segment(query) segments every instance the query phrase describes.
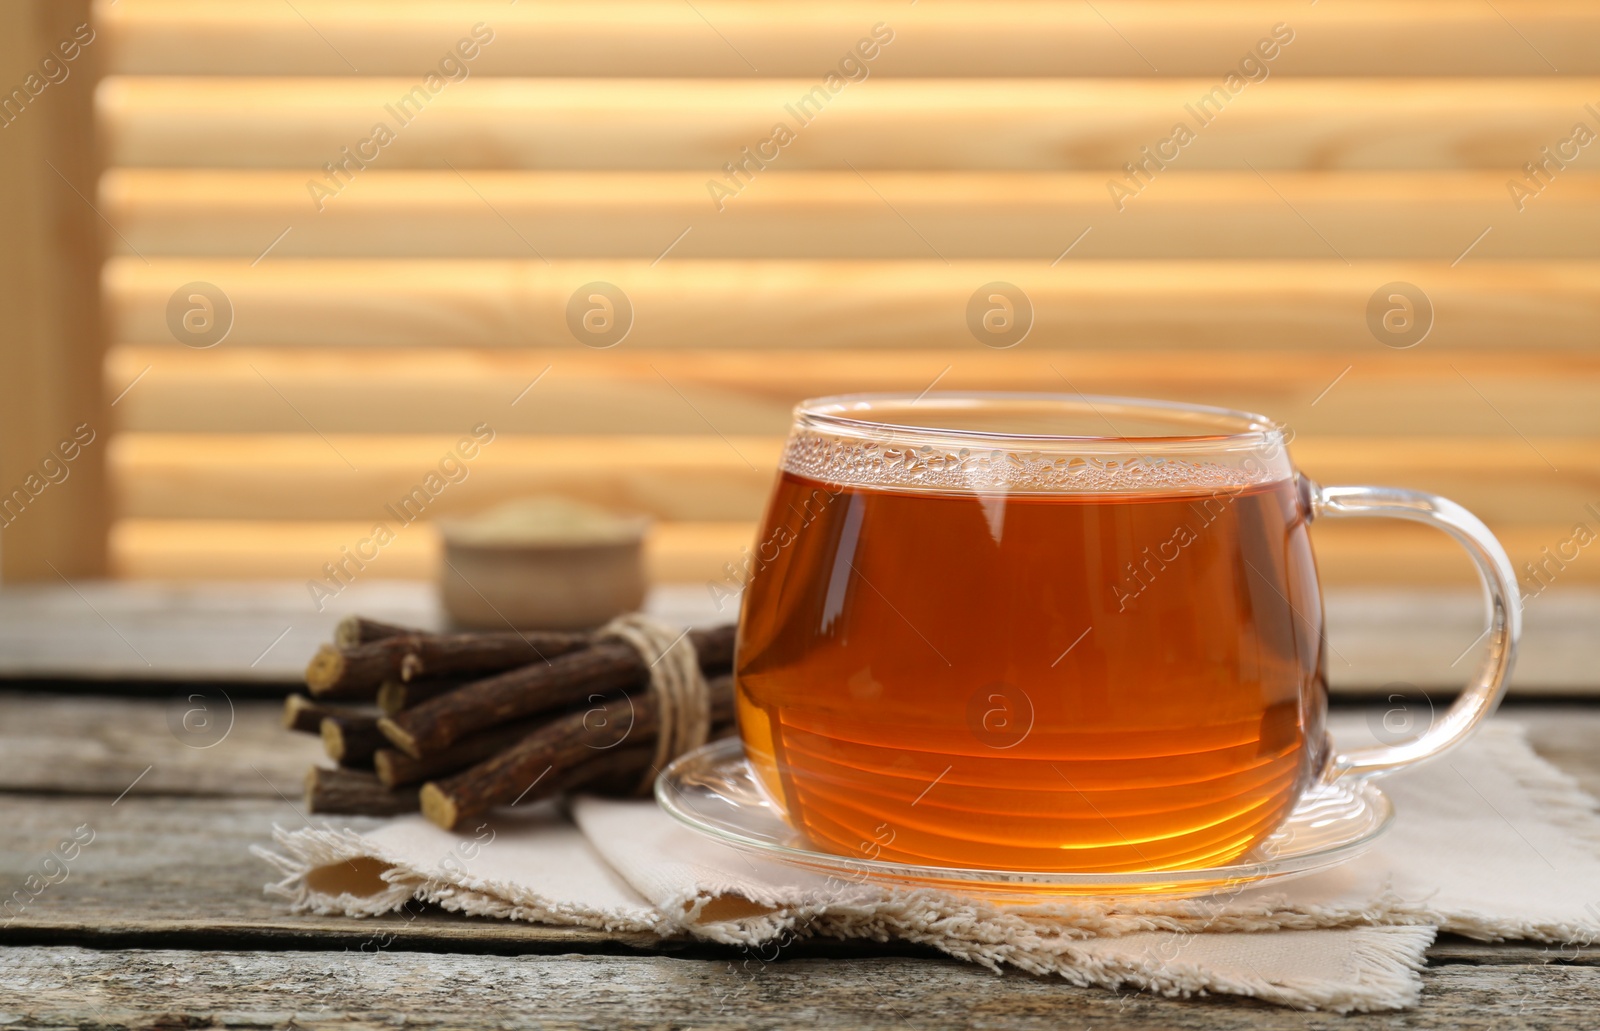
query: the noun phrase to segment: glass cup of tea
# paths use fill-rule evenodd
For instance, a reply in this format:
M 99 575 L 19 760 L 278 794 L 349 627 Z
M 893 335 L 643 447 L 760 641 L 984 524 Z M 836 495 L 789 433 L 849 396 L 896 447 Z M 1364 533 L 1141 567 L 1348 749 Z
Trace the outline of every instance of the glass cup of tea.
M 1273 833 L 1311 786 L 1378 775 L 1436 756 L 1464 739 L 1500 699 L 1521 628 L 1513 567 L 1487 527 L 1456 503 L 1425 493 L 1381 487 L 1318 487 L 1293 468 L 1283 426 L 1258 415 L 1187 404 L 1080 395 L 932 393 L 834 396 L 799 404 L 744 590 L 735 669 L 740 737 L 760 783 L 793 825 L 826 851 L 905 863 L 1007 870 L 1100 872 L 1205 868 L 1239 857 Z M 1384 516 L 1431 524 L 1458 540 L 1477 564 L 1491 605 L 1486 651 L 1472 681 L 1447 712 L 1411 740 L 1341 753 L 1328 739 L 1323 605 L 1308 528 L 1315 517 Z

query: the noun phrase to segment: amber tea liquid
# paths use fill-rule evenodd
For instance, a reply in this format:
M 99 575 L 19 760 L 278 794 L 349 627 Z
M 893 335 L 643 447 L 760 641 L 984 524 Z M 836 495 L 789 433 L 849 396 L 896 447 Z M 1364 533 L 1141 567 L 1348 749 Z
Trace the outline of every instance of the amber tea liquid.
M 820 847 L 847 855 L 903 862 L 1044 871 L 1177 869 L 1216 865 L 1244 853 L 1276 828 L 1325 760 L 1322 613 L 1305 513 L 1293 479 L 1217 490 L 1106 494 L 980 494 L 829 485 L 785 471 L 767 514 L 744 599 L 736 668 L 741 734 L 764 785 Z

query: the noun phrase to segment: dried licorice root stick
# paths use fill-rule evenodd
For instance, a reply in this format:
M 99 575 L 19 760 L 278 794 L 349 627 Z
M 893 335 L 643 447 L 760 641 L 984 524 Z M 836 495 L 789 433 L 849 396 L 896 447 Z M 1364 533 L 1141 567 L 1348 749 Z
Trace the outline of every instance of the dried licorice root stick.
M 649 794 L 654 779 L 647 781 L 643 778 L 654 758 L 655 742 L 642 746 L 618 747 L 614 752 L 597 750 L 595 757 L 568 771 L 553 771 L 514 802 L 518 805 L 529 805 L 566 792 L 581 790 L 588 794 L 634 797 Z M 715 740 L 736 734 L 736 726 L 731 720 L 713 724 L 707 740 Z
M 654 742 L 646 746 L 619 747 L 613 752 L 600 752 L 594 757 L 567 771 L 554 771 L 516 804 L 530 805 L 569 791 L 582 790 L 587 793 L 622 796 L 635 794 L 654 756 Z
M 378 688 L 376 699 L 379 710 L 385 715 L 392 715 L 454 690 L 472 681 L 452 678 L 448 679 L 422 679 L 409 681 L 385 680 Z
M 423 815 L 446 830 L 494 807 L 582 785 L 570 783 L 571 771 L 584 766 L 595 778 L 613 774 L 620 776 L 619 766 L 628 752 L 647 743 L 653 747 L 659 728 L 660 711 L 654 694 L 643 692 L 630 697 L 632 719 L 620 741 L 613 727 L 591 722 L 593 711 L 573 712 L 552 721 L 499 754 L 452 777 L 424 784 L 420 793 Z M 713 725 L 733 718 L 732 678 L 724 675 L 710 681 Z M 541 790 L 541 784 L 548 776 L 557 778 Z
M 371 768 L 375 751 L 387 742 L 377 728 L 377 717 L 369 715 L 328 716 L 320 724 L 320 734 L 326 754 L 342 766 Z
M 322 720 L 332 717 L 359 717 L 365 715 L 360 709 L 345 706 L 329 705 L 315 701 L 303 695 L 290 695 L 285 700 L 283 723 L 284 729 L 320 735 Z
M 417 791 L 404 789 L 393 791 L 387 788 L 372 773 L 339 768 L 312 767 L 308 772 L 305 783 L 305 803 L 309 814 L 348 814 L 381 816 L 414 813 L 419 807 Z
M 518 806 L 529 805 L 571 791 L 581 790 L 587 793 L 618 796 L 636 795 L 640 784 L 653 759 L 654 743 L 649 745 L 619 747 L 613 750 L 595 750 L 577 765 L 566 769 L 553 769 L 534 786 L 524 798 L 513 801 Z
M 534 717 L 470 735 L 450 747 L 420 759 L 414 758 L 396 749 L 381 747 L 374 752 L 373 763 L 376 772 L 385 785 L 392 788 L 454 774 L 494 756 L 551 723 L 548 717 Z M 710 736 L 714 740 L 734 727 L 731 721 L 713 726 Z M 634 784 L 643 770 L 642 765 L 635 773 Z M 533 797 L 545 797 L 544 791 L 537 791 Z M 648 748 L 653 751 L 653 741 Z
M 649 664 L 626 642 L 609 640 L 541 664 L 537 663 L 475 682 L 379 721 L 381 731 L 400 750 L 418 759 L 444 749 L 474 732 L 536 713 L 582 703 L 593 695 L 606 695 L 642 686 L 649 677 Z M 703 671 L 710 675 L 730 668 L 736 626 L 730 625 L 688 633 Z
M 596 735 L 585 726 L 584 713 L 577 713 L 552 723 L 503 752 L 449 779 L 425 783 L 420 792 L 421 811 L 429 820 L 446 829 L 454 829 L 461 821 L 480 815 L 497 805 L 516 803 L 548 776 L 562 779 L 567 771 L 620 760 L 621 756 L 601 750 L 590 742 Z M 658 711 L 653 701 L 638 699 L 634 711 L 634 731 L 653 738 L 658 728 Z
M 416 629 L 387 623 L 352 614 L 340 620 L 335 629 L 333 644 L 341 648 L 348 648 L 403 634 L 421 634 L 426 632 Z
M 489 674 L 540 661 L 588 646 L 589 638 L 586 634 L 561 632 L 495 632 L 489 633 L 425 634 L 406 633 L 347 648 L 323 645 L 308 664 L 305 679 L 311 694 L 318 697 L 352 697 L 373 698 L 382 682 L 462 674 Z
M 374 767 L 380 779 L 390 787 L 423 782 L 434 777 L 452 774 L 493 756 L 549 724 L 550 719 L 537 717 L 510 722 L 469 735 L 452 745 L 421 758 L 415 758 L 395 748 L 379 747 L 374 756 Z

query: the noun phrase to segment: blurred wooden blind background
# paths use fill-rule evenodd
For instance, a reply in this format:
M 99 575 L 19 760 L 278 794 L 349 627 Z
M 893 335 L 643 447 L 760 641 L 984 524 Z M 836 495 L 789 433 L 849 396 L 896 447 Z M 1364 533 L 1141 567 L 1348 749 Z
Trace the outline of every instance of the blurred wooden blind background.
M 96 9 L 108 73 L 96 98 L 106 162 L 97 204 L 111 227 L 102 298 L 111 332 L 103 388 L 118 422 L 110 459 L 113 569 L 122 576 L 317 578 L 471 426 L 488 422 L 498 434 L 428 514 L 466 513 L 525 493 L 555 491 L 656 515 L 654 570 L 665 579 L 722 579 L 750 541 L 794 400 L 848 390 L 951 388 L 1075 390 L 1186 399 L 1261 410 L 1292 424 L 1299 463 L 1321 482 L 1377 482 L 1439 491 L 1483 515 L 1522 565 L 1570 543 L 1578 523 L 1600 532 L 1600 148 L 1574 141 L 1575 126 L 1600 135 L 1600 6 L 1586 0 L 1435 0 L 852 3 L 781 0 L 597 0 L 514 4 L 330 0 L 103 0 Z M 1419 529 L 1352 523 L 1317 528 L 1321 565 L 1332 583 L 1465 583 L 1471 572 L 1448 542 Z M 233 305 L 233 327 L 219 346 L 187 347 L 169 325 L 169 300 L 191 282 L 214 284 Z M 569 299 L 592 282 L 613 284 L 633 307 L 631 331 L 616 347 L 588 347 L 568 324 Z M 1034 312 L 1025 340 L 999 349 L 969 327 L 968 300 L 993 281 L 1021 288 Z M 1433 306 L 1428 336 L 1410 348 L 1368 318 L 1371 298 L 1394 281 L 1415 285 Z M 369 563 L 369 576 L 427 576 L 437 560 L 432 533 L 413 527 Z M 427 77 L 481 23 L 468 77 L 428 92 Z M 761 149 L 781 121 L 794 138 L 735 177 L 724 166 Z M 1600 557 L 1564 562 L 1563 583 L 1600 581 Z M 324 166 L 361 147 L 375 156 L 330 177 Z M 1172 156 L 1129 177 L 1145 149 Z M 391 106 L 424 88 L 404 125 Z M 382 120 L 394 139 L 365 146 Z M 1182 122 L 1194 139 L 1165 145 Z

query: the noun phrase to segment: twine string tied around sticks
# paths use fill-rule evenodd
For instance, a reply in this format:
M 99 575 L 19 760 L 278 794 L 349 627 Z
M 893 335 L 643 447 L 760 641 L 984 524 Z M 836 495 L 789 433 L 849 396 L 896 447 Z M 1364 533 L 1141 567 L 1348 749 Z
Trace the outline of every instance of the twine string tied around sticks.
M 629 613 L 612 620 L 597 633 L 597 640 L 614 639 L 627 643 L 637 651 L 647 666 L 649 677 L 648 689 L 656 702 L 659 714 L 656 748 L 650 769 L 646 772 L 638 790 L 642 793 L 648 791 L 658 773 L 669 761 L 705 743 L 709 736 L 711 725 L 710 689 L 700 666 L 694 645 L 687 634 L 643 613 Z

